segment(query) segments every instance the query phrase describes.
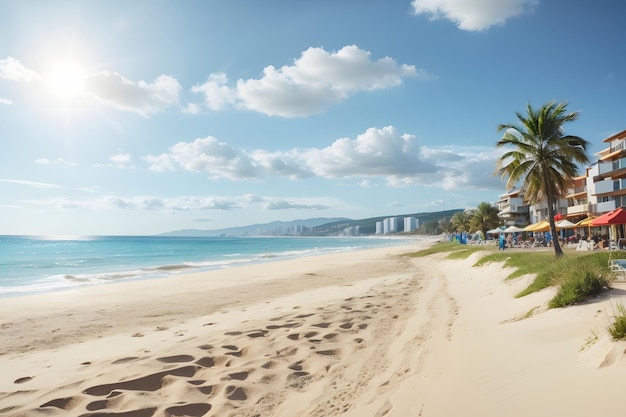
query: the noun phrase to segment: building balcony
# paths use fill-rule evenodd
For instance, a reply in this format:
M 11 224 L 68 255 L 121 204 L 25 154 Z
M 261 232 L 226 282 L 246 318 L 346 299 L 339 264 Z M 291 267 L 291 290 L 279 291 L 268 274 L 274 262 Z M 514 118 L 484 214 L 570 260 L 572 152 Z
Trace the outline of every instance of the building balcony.
M 521 215 L 526 214 L 530 211 L 529 210 L 528 206 L 510 206 L 506 207 L 501 207 L 499 213 L 500 216 L 507 215 Z
M 567 199 L 574 199 L 578 198 L 582 196 L 586 196 L 587 192 L 587 187 L 585 186 L 583 187 L 577 187 L 573 190 L 572 191 L 571 189 L 569 194 L 564 197 Z
M 614 185 L 613 181 L 609 179 L 610 180 L 604 180 L 596 182 L 595 181 L 594 188 L 594 192 L 591 194 L 594 196 L 599 196 L 604 195 L 610 193 L 614 191 Z
M 567 216 L 569 216 L 581 214 L 586 214 L 592 212 L 593 206 L 594 205 L 590 204 L 586 203 L 587 204 L 582 204 L 570 206 L 567 207 Z
M 608 201 L 606 202 L 598 203 L 592 205 L 593 210 L 590 211 L 594 213 L 599 213 L 599 214 L 611 211 L 616 209 L 616 202 L 614 201 Z

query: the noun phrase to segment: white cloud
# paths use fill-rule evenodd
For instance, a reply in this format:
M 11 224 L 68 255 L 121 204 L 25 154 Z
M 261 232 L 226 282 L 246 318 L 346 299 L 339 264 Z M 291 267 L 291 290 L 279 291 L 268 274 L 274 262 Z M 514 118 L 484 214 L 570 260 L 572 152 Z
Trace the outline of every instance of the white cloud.
M 43 165 L 59 165 L 74 166 L 78 165 L 76 163 L 68 161 L 62 158 L 58 158 L 54 160 L 51 160 L 47 158 L 41 157 L 43 158 L 38 158 L 34 160 L 35 163 Z
M 251 179 L 256 177 L 258 173 L 249 155 L 243 151 L 236 149 L 225 143 L 218 142 L 213 136 L 202 139 L 197 139 L 192 142 L 180 142 L 170 148 L 170 152 L 159 156 L 149 155 L 144 158 L 151 165 L 150 169 L 161 172 L 174 170 L 179 167 L 187 171 L 198 172 L 208 172 L 211 178 Z
M 193 103 L 187 103 L 186 107 L 183 108 L 182 111 L 184 113 L 195 115 L 199 114 L 203 111 L 200 105 Z
M 182 87 L 175 78 L 167 75 L 161 75 L 150 84 L 143 81 L 133 82 L 114 72 L 103 71 L 88 75 L 85 81 L 85 92 L 90 93 L 103 103 L 119 110 L 134 112 L 146 117 L 178 104 L 179 96 Z
M 539 3 L 539 0 L 412 0 L 412 4 L 415 14 L 430 14 L 432 19 L 437 19 L 444 18 L 456 23 L 459 29 L 470 31 L 478 31 L 485 30 L 495 25 L 502 25 L 509 19 L 520 15 L 527 12 L 532 12 Z
M 179 104 L 179 97 L 182 87 L 175 77 L 167 75 L 161 75 L 150 83 L 143 81 L 134 82 L 125 78 L 118 73 L 107 71 L 87 74 L 82 84 L 80 93 L 86 93 L 103 103 L 119 110 L 133 112 L 146 117 L 165 110 Z M 0 60 L 0 78 L 16 81 L 43 81 L 42 75 L 25 67 L 16 58 L 8 57 Z M 11 104 L 12 100 L 0 98 L 0 104 Z M 193 110 L 193 105 L 188 109 L 189 113 Z
M 27 82 L 41 80 L 41 76 L 36 72 L 25 67 L 17 59 L 10 57 L 5 58 L 7 59 L 0 59 L 0 78 L 16 81 L 23 81 Z
M 123 210 L 178 212 L 184 212 L 214 210 L 229 211 L 255 206 L 262 210 L 301 210 L 305 209 L 322 210 L 341 204 L 336 199 L 322 197 L 318 198 L 278 198 L 262 196 L 185 196 L 167 197 L 141 196 L 125 197 L 113 195 L 102 195 L 104 196 L 78 199 L 61 198 L 25 201 L 27 203 L 63 209 L 100 210 L 118 209 Z
M 287 210 L 291 209 L 302 210 L 323 210 L 328 209 L 331 207 L 325 204 L 315 203 L 301 199 L 282 199 L 264 198 L 261 205 L 262 209 L 267 210 Z
M 321 48 L 309 48 L 290 66 L 284 66 L 278 69 L 270 65 L 263 70 L 263 76 L 259 79 L 238 80 L 235 87 L 228 87 L 228 79 L 224 73 L 210 74 L 208 82 L 193 87 L 191 91 L 204 94 L 205 100 L 204 105 L 211 110 L 218 110 L 234 106 L 235 107 L 288 118 L 303 117 L 323 112 L 328 106 L 346 99 L 351 95 L 361 91 L 371 91 L 400 85 L 405 77 L 419 76 L 423 78 L 433 78 L 424 71 L 418 70 L 412 65 L 398 65 L 392 58 L 386 57 L 373 61 L 369 52 L 352 45 L 346 46 L 336 52 L 330 53 Z
M 31 187 L 40 188 L 62 188 L 62 187 L 54 184 L 39 182 L 25 180 L 11 179 L 0 179 L 0 182 L 9 183 L 19 185 L 23 185 Z
M 129 153 L 126 153 L 122 154 L 118 154 L 110 156 L 109 159 L 114 166 L 120 168 L 128 168 L 133 165 L 132 164 L 132 157 Z
M 354 139 L 341 138 L 324 148 L 294 149 L 285 151 L 271 152 L 260 149 L 249 151 L 235 148 L 212 137 L 197 139 L 192 142 L 180 142 L 170 148 L 168 152 L 160 155 L 149 155 L 143 158 L 148 163 L 151 170 L 162 172 L 180 169 L 198 173 L 208 173 L 211 179 L 260 180 L 269 176 L 285 177 L 294 180 L 314 177 L 330 179 L 345 178 L 356 178 L 363 187 L 371 185 L 367 180 L 377 178 L 386 180 L 387 184 L 394 187 L 403 187 L 416 185 L 438 187 L 448 189 L 501 189 L 500 181 L 491 176 L 499 153 L 493 148 L 466 148 L 452 147 L 430 148 L 420 146 L 415 136 L 398 132 L 392 125 L 384 128 L 371 128 Z
M 401 135 L 394 127 L 390 126 L 381 129 L 371 128 L 353 140 L 348 138 L 341 138 L 328 147 L 321 149 L 312 149 L 306 152 L 305 158 L 313 171 L 316 175 L 328 178 L 395 176 L 412 176 L 431 172 L 437 170 L 435 166 L 420 157 L 420 150 L 417 139 L 412 135 Z
M 12 100 L 5 98 L 0 97 L 0 104 L 3 105 L 11 105 L 13 103 Z
M 214 111 L 228 109 L 250 110 L 269 115 L 289 118 L 304 117 L 323 112 L 331 105 L 342 101 L 359 92 L 379 90 L 398 86 L 408 77 L 434 78 L 422 70 L 417 70 L 414 65 L 399 64 L 388 56 L 374 60 L 371 53 L 351 44 L 335 52 L 328 52 L 322 48 L 308 48 L 292 64 L 276 68 L 271 65 L 264 68 L 261 77 L 256 79 L 241 79 L 230 82 L 226 74 L 221 72 L 210 74 L 206 82 L 192 87 L 191 91 L 204 97 L 202 103 L 186 103 L 179 108 L 184 113 L 197 114 L 206 109 Z M 179 98 L 183 86 L 171 75 L 161 75 L 151 82 L 130 80 L 113 71 L 101 71 L 85 75 L 80 87 L 81 97 L 90 96 L 105 104 L 118 110 L 132 112 L 147 117 L 179 105 Z M 41 81 L 42 77 L 36 72 L 25 67 L 16 59 L 9 57 L 0 61 L 0 78 L 18 81 Z M 1 99 L 0 104 L 12 104 L 9 99 Z
M 235 104 L 235 91 L 227 86 L 228 79 L 225 73 L 212 73 L 205 84 L 197 85 L 192 88 L 192 92 L 204 94 L 205 99 L 205 105 L 212 110 L 221 110 Z

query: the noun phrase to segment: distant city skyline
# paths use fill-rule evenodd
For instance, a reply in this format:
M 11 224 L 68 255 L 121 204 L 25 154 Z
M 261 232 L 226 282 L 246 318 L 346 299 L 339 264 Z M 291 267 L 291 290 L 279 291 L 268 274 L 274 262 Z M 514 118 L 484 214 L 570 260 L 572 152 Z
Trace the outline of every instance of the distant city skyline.
M 148 235 L 183 229 L 218 229 L 277 220 L 322 217 L 372 218 L 395 213 L 414 213 L 476 207 L 481 201 L 496 203 L 506 184 L 493 174 L 501 150 L 495 150 L 499 123 L 513 123 L 529 102 L 538 107 L 551 100 L 568 102 L 570 111 L 580 111 L 580 118 L 567 131 L 591 142 L 590 156 L 604 148 L 603 139 L 626 128 L 623 92 L 626 85 L 626 57 L 619 53 L 626 36 L 621 29 L 626 4 L 616 1 L 559 3 L 542 0 L 501 0 L 496 3 L 476 0 L 403 0 L 288 2 L 275 1 L 154 1 L 0 0 L 0 21 L 5 35 L 0 38 L 0 126 L 3 146 L 0 183 L 0 234 L 63 235 Z

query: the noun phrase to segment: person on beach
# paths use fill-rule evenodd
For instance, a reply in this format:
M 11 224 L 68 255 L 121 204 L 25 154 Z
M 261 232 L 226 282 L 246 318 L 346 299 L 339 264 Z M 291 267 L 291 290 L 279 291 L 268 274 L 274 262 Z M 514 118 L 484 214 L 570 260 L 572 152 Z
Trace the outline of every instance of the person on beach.
M 505 237 L 503 233 L 500 234 L 499 243 L 499 249 L 501 250 L 505 250 Z

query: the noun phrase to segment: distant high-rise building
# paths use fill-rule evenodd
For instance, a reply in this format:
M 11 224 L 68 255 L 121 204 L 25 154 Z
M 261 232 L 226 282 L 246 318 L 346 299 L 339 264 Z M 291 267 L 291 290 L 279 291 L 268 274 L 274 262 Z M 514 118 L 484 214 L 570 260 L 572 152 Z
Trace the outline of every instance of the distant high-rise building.
M 376 230 L 375 234 L 379 235 L 384 233 L 384 230 L 383 221 L 380 221 L 376 222 Z
M 405 217 L 404 220 L 404 231 L 407 232 L 411 232 L 415 230 L 416 230 L 419 225 L 419 220 L 414 217 Z
M 385 234 L 392 233 L 396 233 L 398 230 L 398 220 L 395 216 L 390 218 L 385 218 L 383 221 L 383 233 Z

